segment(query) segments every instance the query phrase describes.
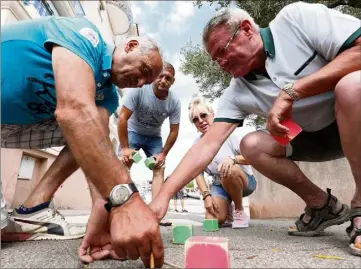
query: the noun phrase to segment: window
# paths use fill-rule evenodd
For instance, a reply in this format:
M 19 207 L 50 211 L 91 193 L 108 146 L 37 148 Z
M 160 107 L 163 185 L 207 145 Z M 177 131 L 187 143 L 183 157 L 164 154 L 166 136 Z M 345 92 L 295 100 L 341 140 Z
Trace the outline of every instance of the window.
M 18 174 L 18 179 L 20 179 L 31 180 L 32 178 L 35 166 L 36 158 L 24 154 L 22 157 L 20 166 Z
M 77 0 L 72 0 L 74 1 L 69 1 L 73 9 L 76 16 L 85 16 L 85 13 L 80 2 Z
M 38 0 L 23 0 L 22 3 L 26 10 L 30 15 L 33 18 L 45 16 L 58 15 L 55 8 L 54 7 L 50 1 Z

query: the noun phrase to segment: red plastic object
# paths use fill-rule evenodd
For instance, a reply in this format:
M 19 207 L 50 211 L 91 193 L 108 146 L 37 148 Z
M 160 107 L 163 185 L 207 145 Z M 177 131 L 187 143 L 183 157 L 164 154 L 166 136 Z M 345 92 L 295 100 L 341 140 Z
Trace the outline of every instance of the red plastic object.
M 223 237 L 196 236 L 187 239 L 185 243 L 185 268 L 230 268 L 230 261 L 228 243 L 228 239 Z
M 283 125 L 288 128 L 289 128 L 289 133 L 288 137 L 274 136 L 272 135 L 273 138 L 280 144 L 284 146 L 286 145 L 293 139 L 301 132 L 302 132 L 302 128 L 290 119 L 286 119 L 282 121 L 279 122 Z

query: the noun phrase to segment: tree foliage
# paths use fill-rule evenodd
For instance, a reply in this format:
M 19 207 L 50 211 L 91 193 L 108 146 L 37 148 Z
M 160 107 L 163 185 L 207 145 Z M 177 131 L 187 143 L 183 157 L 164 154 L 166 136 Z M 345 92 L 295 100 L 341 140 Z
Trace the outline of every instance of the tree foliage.
M 203 49 L 201 45 L 195 44 L 194 45 L 190 40 L 181 50 L 182 59 L 180 68 L 183 73 L 187 75 L 191 75 L 195 80 L 199 87 L 200 94 L 211 101 L 220 97 L 225 88 L 227 88 L 231 79 L 231 75 L 222 71 L 217 65 L 213 63 L 208 55 Z M 247 11 L 254 18 L 256 23 L 260 25 L 260 27 L 266 27 L 270 22 L 284 6 L 297 1 L 295 0 L 264 0 L 260 1 L 250 0 L 241 0 L 233 1 L 229 0 L 209 1 L 198 1 L 193 4 L 199 8 L 204 4 L 217 5 L 217 9 L 230 6 L 233 2 L 237 6 Z M 361 0 L 334 0 L 330 1 L 318 0 L 302 0 L 305 2 L 324 4 L 330 8 L 335 8 L 345 13 L 350 14 L 361 19 Z M 264 119 L 253 115 L 251 117 L 256 127 L 264 124 Z

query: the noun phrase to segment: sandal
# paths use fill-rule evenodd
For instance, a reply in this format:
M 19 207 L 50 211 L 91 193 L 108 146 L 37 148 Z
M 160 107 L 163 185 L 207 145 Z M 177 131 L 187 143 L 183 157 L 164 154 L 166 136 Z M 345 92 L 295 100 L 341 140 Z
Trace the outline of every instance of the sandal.
M 334 225 L 339 225 L 349 220 L 349 208 L 346 204 L 342 204 L 340 211 L 337 213 L 333 212 L 335 207 L 337 203 L 341 203 L 335 196 L 331 195 L 331 189 L 327 189 L 328 194 L 329 194 L 327 202 L 322 208 L 309 208 L 307 205 L 304 212 L 295 223 L 296 227 L 292 228 L 289 228 L 288 233 L 289 235 L 300 236 L 315 236 L 319 235 L 328 227 Z M 303 219 L 305 215 L 308 215 L 310 218 L 309 222 L 304 222 Z
M 356 247 L 354 244 L 355 240 L 357 236 L 361 236 L 361 228 L 355 228 L 353 223 L 353 219 L 357 217 L 361 217 L 361 208 L 355 208 L 351 209 L 349 216 L 350 217 L 351 225 L 345 229 L 348 235 L 350 238 L 349 245 L 349 249 L 350 253 L 357 256 L 361 256 L 361 248 Z

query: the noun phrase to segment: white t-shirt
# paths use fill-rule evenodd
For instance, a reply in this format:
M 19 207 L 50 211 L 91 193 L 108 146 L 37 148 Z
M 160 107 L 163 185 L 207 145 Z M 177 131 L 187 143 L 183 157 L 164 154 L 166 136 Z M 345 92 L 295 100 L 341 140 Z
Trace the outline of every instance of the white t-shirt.
M 170 90 L 167 99 L 161 100 L 156 97 L 153 91 L 152 85 L 146 85 L 141 88 L 135 89 L 128 89 L 123 99 L 123 106 L 134 112 L 127 122 L 128 131 L 132 131 L 141 135 L 152 136 L 161 136 L 161 127 L 165 120 L 165 119 L 169 117 L 170 124 L 180 124 L 181 106 L 179 98 Z
M 269 78 L 253 73 L 241 78 L 233 78 L 230 84 L 221 97 L 219 103 L 215 121 L 224 122 L 241 123 L 246 116 L 252 113 L 266 117 L 281 89 L 287 84 L 308 76 L 325 66 L 339 54 L 350 46 L 361 34 L 361 21 L 354 17 L 326 7 L 320 4 L 312 4 L 297 2 L 284 7 L 270 24 L 270 28 L 263 28 L 260 32 L 267 57 L 265 65 Z M 306 131 L 313 132 L 324 128 L 335 121 L 334 102 L 334 91 L 302 99 L 294 103 L 292 111 L 292 119 Z
M 242 134 L 232 133 L 228 138 L 223 144 L 214 158 L 204 171 L 209 175 L 213 177 L 213 184 L 217 185 L 221 185 L 220 177 L 220 173 L 217 169 L 218 165 L 224 160 L 229 157 L 237 155 L 241 155 L 240 148 L 240 143 L 243 138 L 247 133 Z M 253 175 L 252 167 L 249 165 L 238 165 L 245 173 L 249 175 Z M 200 138 L 199 136 L 195 142 L 197 142 Z

